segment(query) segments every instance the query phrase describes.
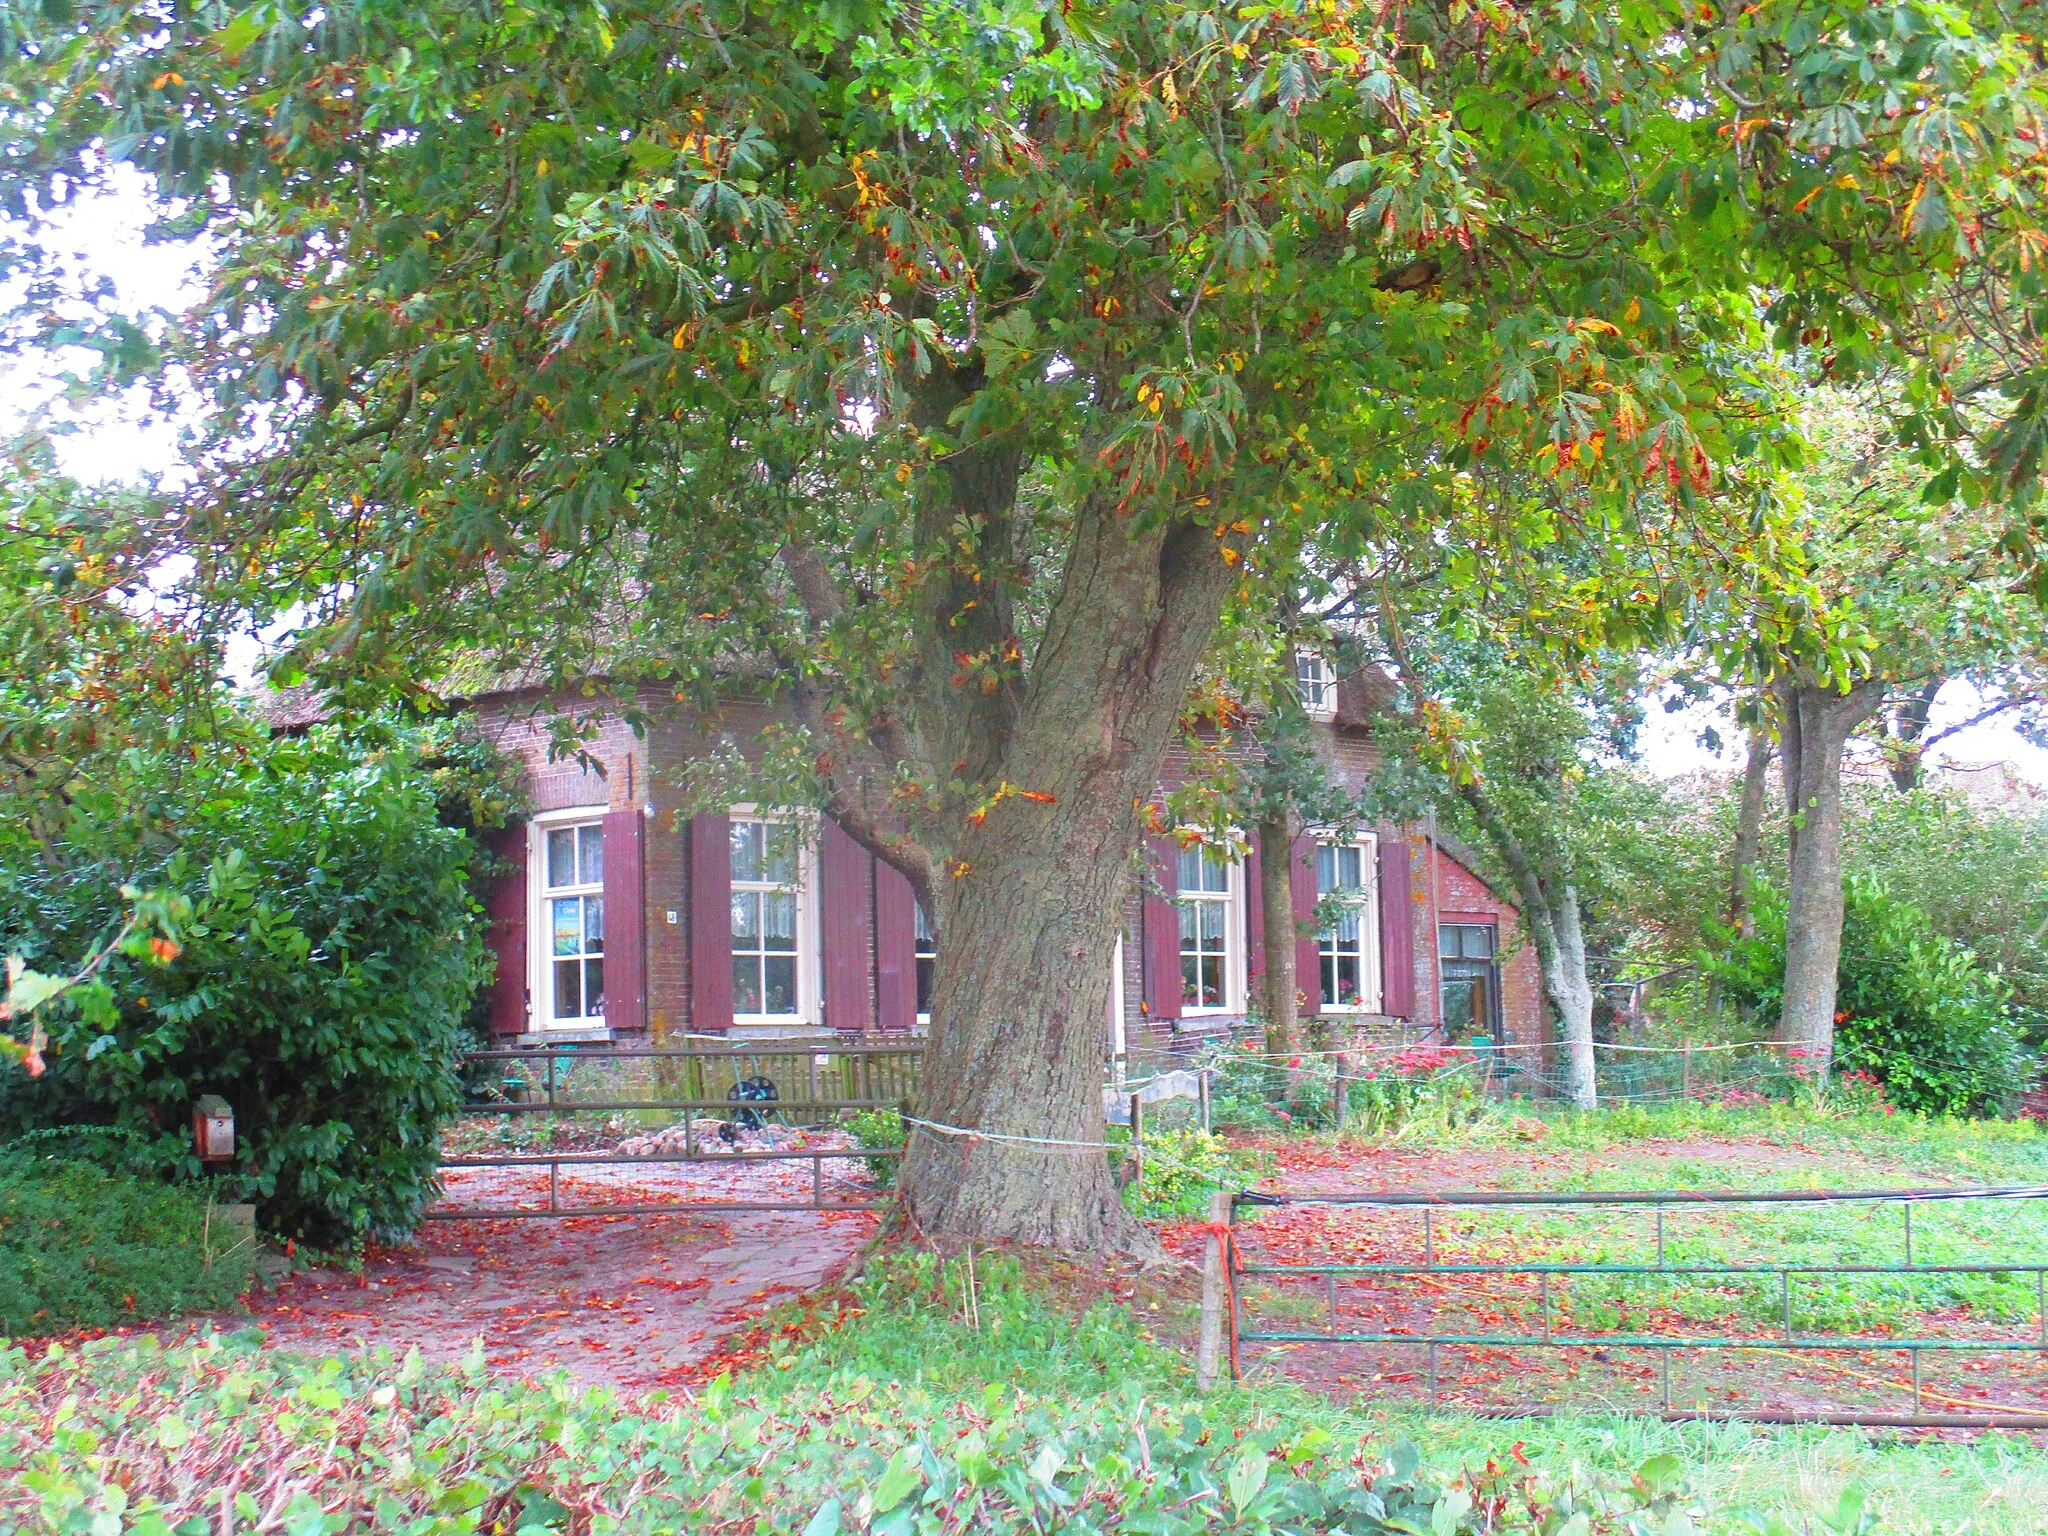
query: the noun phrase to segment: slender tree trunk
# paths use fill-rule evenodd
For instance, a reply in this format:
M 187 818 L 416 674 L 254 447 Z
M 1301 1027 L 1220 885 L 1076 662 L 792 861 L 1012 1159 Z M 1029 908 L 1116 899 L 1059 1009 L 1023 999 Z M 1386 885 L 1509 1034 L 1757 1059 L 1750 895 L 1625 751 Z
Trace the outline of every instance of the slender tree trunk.
M 1831 1062 L 1843 917 L 1841 761 L 1849 736 L 1880 704 L 1885 685 L 1871 678 L 1845 692 L 1791 679 L 1778 685 L 1784 781 L 1788 816 L 1789 864 L 1785 986 L 1779 1030 L 1779 1040 L 1806 1053 L 1807 1065 L 1824 1080 Z
M 1265 963 L 1264 1002 L 1266 1017 L 1265 1048 L 1269 1055 L 1286 1056 L 1298 1049 L 1298 994 L 1305 980 L 1296 975 L 1296 930 L 1291 873 L 1294 834 L 1291 817 L 1283 815 L 1261 821 L 1258 827 Z
M 1932 707 L 1946 679 L 1934 679 L 1905 697 L 1892 712 L 1890 740 L 1886 745 L 1887 767 L 1894 786 L 1900 793 L 1909 793 L 1921 786 L 1924 773 L 1923 756 Z
M 1766 799 L 1768 769 L 1776 751 L 1766 724 L 1760 722 L 1750 730 L 1735 840 L 1729 907 L 1729 923 L 1743 940 L 1750 938 L 1755 930 L 1750 888 L 1759 860 L 1763 816 Z
M 1185 525 L 1148 529 L 1100 497 L 1080 506 L 1063 586 L 1002 739 L 991 779 L 1017 789 L 977 811 L 924 879 L 940 936 L 930 1035 L 919 1091 L 918 1119 L 903 1159 L 902 1198 L 907 1213 L 923 1231 L 1022 1241 L 1082 1251 L 1157 1251 L 1148 1230 L 1125 1213 L 1109 1174 L 1100 1091 L 1109 969 L 1131 854 L 1142 837 L 1141 807 L 1154 796 L 1168 740 L 1235 577 L 1209 528 Z
M 1535 945 L 1546 994 L 1557 1015 L 1567 1049 L 1570 1095 L 1575 1106 L 1586 1111 L 1598 1107 L 1592 1028 L 1592 988 L 1588 974 L 1578 898 L 1570 879 L 1546 879 L 1521 841 L 1477 782 L 1467 781 L 1459 791 L 1515 881 L 1521 896 L 1523 920 Z

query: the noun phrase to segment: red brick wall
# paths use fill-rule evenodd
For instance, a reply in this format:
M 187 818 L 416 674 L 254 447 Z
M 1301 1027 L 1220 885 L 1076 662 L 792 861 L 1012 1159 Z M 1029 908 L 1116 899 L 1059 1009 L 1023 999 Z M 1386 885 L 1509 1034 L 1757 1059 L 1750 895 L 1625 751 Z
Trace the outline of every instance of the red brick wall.
M 715 720 L 698 717 L 649 688 L 635 701 L 652 719 L 643 740 L 616 713 L 605 718 L 583 745 L 604 771 L 588 770 L 573 759 L 548 761 L 549 734 L 532 694 L 486 700 L 477 713 L 504 749 L 525 764 L 532 804 L 538 812 L 589 805 L 614 810 L 652 807 L 644 847 L 644 959 L 648 1030 L 659 1038 L 692 1030 L 687 827 L 679 818 L 679 777 L 684 764 L 710 751 L 723 737 L 753 759 L 764 727 L 784 717 L 779 709 L 752 701 L 734 701 Z M 1410 827 L 1416 1015 L 1411 1021 L 1350 1020 L 1354 1030 L 1416 1033 L 1439 1025 L 1435 927 L 1440 910 L 1494 914 L 1503 951 L 1503 1011 L 1517 1040 L 1533 1039 L 1542 1013 L 1533 953 L 1517 938 L 1515 908 L 1440 849 L 1433 880 L 1422 828 Z M 1121 982 L 1127 1037 L 1133 1045 L 1168 1043 L 1178 1035 L 1174 1021 L 1149 1020 L 1143 1005 L 1139 882 L 1135 862 L 1125 906 L 1124 966 Z M 1354 792 L 1364 787 L 1379 758 L 1365 731 L 1341 724 L 1319 729 L 1316 746 L 1338 782 Z M 1180 783 L 1190 769 L 1186 748 L 1176 742 L 1161 775 L 1167 785 Z M 874 925 L 864 924 L 867 975 L 875 977 Z M 1198 1022 L 1204 1030 L 1242 1026 L 1244 1019 L 1207 1017 Z M 578 713 L 594 710 L 603 700 L 575 699 Z

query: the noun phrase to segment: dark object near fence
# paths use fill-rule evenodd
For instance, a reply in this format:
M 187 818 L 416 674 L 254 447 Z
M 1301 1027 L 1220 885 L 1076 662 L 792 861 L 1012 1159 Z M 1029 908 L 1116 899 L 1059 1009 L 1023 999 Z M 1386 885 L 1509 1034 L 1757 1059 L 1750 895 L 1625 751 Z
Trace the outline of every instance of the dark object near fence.
M 755 1075 L 736 1083 L 726 1094 L 728 1101 L 741 1104 L 778 1103 L 781 1096 L 773 1080 L 764 1075 Z M 759 1131 L 765 1123 L 764 1112 L 750 1108 L 741 1108 L 727 1125 L 721 1127 L 720 1137 L 729 1142 L 735 1139 L 731 1133 L 735 1128 L 753 1131 Z

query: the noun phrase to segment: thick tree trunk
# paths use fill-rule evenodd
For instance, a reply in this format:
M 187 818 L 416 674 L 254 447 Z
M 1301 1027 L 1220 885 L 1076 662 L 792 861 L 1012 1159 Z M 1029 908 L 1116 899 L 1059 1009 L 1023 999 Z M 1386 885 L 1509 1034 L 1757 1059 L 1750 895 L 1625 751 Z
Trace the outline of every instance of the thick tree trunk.
M 1850 734 L 1880 704 L 1884 689 L 1881 680 L 1870 679 L 1845 692 L 1811 683 L 1787 680 L 1777 687 L 1790 850 L 1789 865 L 1785 984 L 1778 1038 L 1788 1046 L 1805 1052 L 1807 1066 L 1825 1080 L 1831 1062 L 1843 917 L 1841 761 Z
M 1741 939 L 1749 939 L 1755 930 L 1750 888 L 1759 860 L 1764 807 L 1766 802 L 1768 769 L 1776 750 L 1767 726 L 1761 722 L 1751 728 L 1734 845 L 1728 921 Z
M 1142 836 L 1141 807 L 1153 797 L 1168 740 L 1235 576 L 1207 526 L 1146 527 L 1099 497 L 1078 508 L 1064 584 L 1003 733 L 992 779 L 1000 788 L 976 810 L 930 874 L 928 895 L 941 941 L 915 1128 L 906 1149 L 901 1186 L 905 1211 L 926 1232 L 1022 1241 L 1084 1251 L 1157 1251 L 1150 1232 L 1123 1210 L 1103 1151 L 1102 1076 L 1109 967 L 1133 850 Z
M 1262 821 L 1258 826 L 1265 971 L 1263 1000 L 1266 1017 L 1265 1048 L 1269 1055 L 1286 1056 L 1298 1049 L 1298 991 L 1303 983 L 1296 973 L 1296 924 L 1291 876 L 1294 833 L 1291 818 L 1283 815 Z

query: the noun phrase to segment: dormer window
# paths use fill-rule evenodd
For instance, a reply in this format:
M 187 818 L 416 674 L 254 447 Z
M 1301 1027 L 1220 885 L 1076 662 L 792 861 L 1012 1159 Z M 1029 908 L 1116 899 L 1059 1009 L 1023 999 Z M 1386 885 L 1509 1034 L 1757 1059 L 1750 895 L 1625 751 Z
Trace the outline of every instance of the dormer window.
M 1303 648 L 1294 652 L 1298 696 L 1303 708 L 1312 718 L 1329 719 L 1334 715 L 1336 706 L 1336 682 L 1328 660 L 1318 652 Z

